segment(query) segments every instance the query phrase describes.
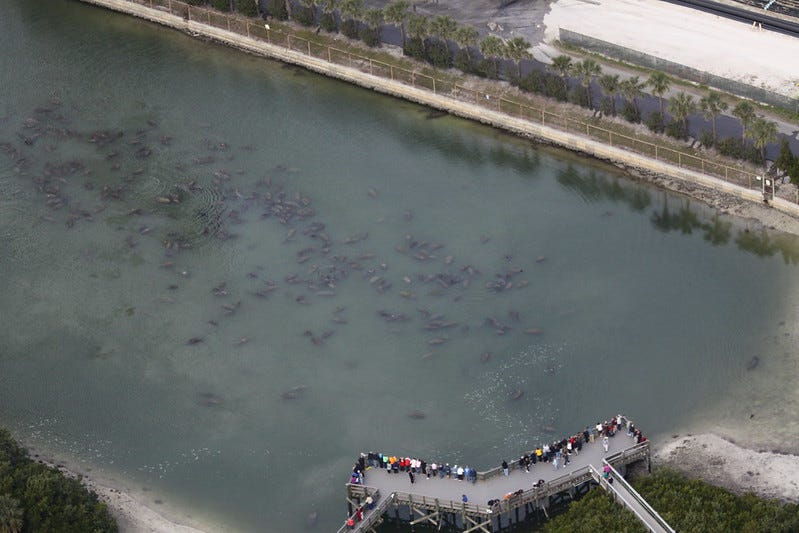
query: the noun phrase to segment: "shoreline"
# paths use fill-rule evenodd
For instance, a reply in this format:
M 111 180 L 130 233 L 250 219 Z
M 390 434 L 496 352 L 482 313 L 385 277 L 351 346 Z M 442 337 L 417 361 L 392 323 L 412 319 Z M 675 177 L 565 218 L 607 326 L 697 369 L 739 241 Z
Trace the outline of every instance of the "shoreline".
M 32 460 L 57 470 L 67 477 L 79 480 L 85 488 L 96 493 L 99 500 L 107 505 L 110 513 L 118 523 L 120 533 L 206 533 L 219 529 L 210 527 L 201 530 L 202 525 L 197 523 L 188 524 L 191 520 L 187 518 L 179 521 L 162 510 L 158 510 L 135 496 L 131 490 L 125 487 L 116 479 L 106 479 L 101 475 L 97 475 L 91 467 L 74 467 L 67 460 L 57 459 L 59 454 L 26 445 L 21 441 Z M 84 470 L 92 470 L 88 474 Z
M 314 72 L 368 89 L 436 109 L 497 128 L 518 136 L 561 148 L 612 164 L 626 172 L 631 179 L 644 182 L 701 201 L 725 214 L 741 217 L 748 222 L 755 221 L 762 227 L 799 235 L 799 205 L 778 197 L 765 206 L 760 191 L 748 189 L 699 172 L 658 160 L 586 137 L 564 131 L 499 112 L 390 79 L 373 75 L 230 31 L 179 17 L 161 9 L 151 8 L 125 0 L 80 0 L 81 2 L 129 15 L 189 34 L 194 37 L 204 38 L 245 52 L 305 68 Z
M 732 440 L 714 433 L 693 434 L 689 433 L 684 435 L 674 435 L 653 449 L 653 461 L 660 466 L 667 466 L 681 472 L 693 479 L 699 479 L 713 485 L 720 486 L 737 494 L 752 493 L 762 498 L 778 500 L 791 503 L 799 503 L 799 456 L 774 450 L 768 451 L 751 449 L 739 444 Z

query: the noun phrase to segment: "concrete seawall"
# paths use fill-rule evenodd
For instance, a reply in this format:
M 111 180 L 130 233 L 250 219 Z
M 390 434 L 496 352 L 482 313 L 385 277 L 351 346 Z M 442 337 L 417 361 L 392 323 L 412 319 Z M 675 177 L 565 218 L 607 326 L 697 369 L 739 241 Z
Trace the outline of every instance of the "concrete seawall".
M 670 178 L 684 182 L 691 188 L 698 186 L 756 203 L 762 203 L 762 196 L 760 192 L 726 182 L 701 173 L 659 161 L 579 135 L 562 131 L 452 98 L 436 94 L 430 91 L 409 86 L 403 83 L 365 73 L 358 70 L 319 59 L 298 52 L 222 29 L 182 18 L 156 8 L 151 8 L 124 0 L 80 0 L 84 2 L 131 15 L 188 33 L 206 38 L 261 56 L 300 66 L 312 71 L 386 94 L 445 111 L 457 116 L 477 121 L 518 135 L 578 152 L 615 164 L 646 180 L 684 193 L 686 187 L 672 186 L 657 178 Z M 770 205 L 791 216 L 799 218 L 799 206 L 777 197 Z

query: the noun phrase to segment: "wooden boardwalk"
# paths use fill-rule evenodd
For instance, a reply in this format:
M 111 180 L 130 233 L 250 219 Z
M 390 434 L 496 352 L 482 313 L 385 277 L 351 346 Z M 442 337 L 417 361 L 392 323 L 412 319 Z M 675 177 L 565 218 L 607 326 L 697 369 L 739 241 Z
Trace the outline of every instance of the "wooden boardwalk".
M 551 505 L 570 500 L 584 493 L 597 484 L 612 494 L 615 500 L 631 509 L 646 527 L 656 533 L 673 533 L 672 529 L 627 483 L 622 476 L 628 464 L 644 460 L 649 464 L 650 452 L 648 440 L 638 444 L 622 430 L 609 439 L 609 449 L 605 453 L 600 439 L 583 444 L 581 453 L 571 455 L 569 464 L 555 469 L 552 462 L 541 462 L 531 466 L 529 473 L 518 467 L 518 457 L 506 458 L 510 467 L 509 475 L 505 476 L 499 466 L 489 471 L 479 472 L 475 482 L 445 477 L 427 477 L 423 474 L 416 474 L 413 485 L 406 471 L 392 475 L 382 468 L 367 468 L 363 485 L 347 483 L 347 497 L 350 513 L 371 495 L 374 509 L 364 508 L 364 519 L 349 530 L 345 524 L 339 531 L 369 532 L 386 517 L 414 524 L 428 523 L 440 529 L 446 527 L 467 532 L 493 533 L 540 514 L 548 517 L 547 510 Z M 612 467 L 612 475 L 620 481 L 610 485 L 600 475 L 607 463 Z M 499 504 L 489 506 L 489 500 L 499 500 Z

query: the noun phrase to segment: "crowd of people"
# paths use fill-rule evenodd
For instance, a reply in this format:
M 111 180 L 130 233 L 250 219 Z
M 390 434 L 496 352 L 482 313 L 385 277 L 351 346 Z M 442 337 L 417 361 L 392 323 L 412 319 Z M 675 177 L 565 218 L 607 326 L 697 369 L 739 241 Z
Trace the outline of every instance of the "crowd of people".
M 605 452 L 609 451 L 609 440 L 622 430 L 638 444 L 647 440 L 634 423 L 620 414 L 593 426 L 586 426 L 584 430 L 577 432 L 566 438 L 539 446 L 521 456 L 514 465 L 521 471 L 528 472 L 539 463 L 551 465 L 556 469 L 567 467 L 574 456 L 578 456 L 586 443 L 592 443 L 600 439 Z M 395 456 L 381 453 L 362 453 L 353 467 L 350 482 L 354 484 L 364 484 L 367 469 L 371 468 L 384 470 L 389 474 L 407 474 L 411 484 L 415 483 L 416 476 L 422 475 L 429 479 L 442 478 L 455 479 L 476 483 L 478 476 L 477 470 L 465 465 L 431 462 L 416 458 Z M 507 461 L 503 460 L 501 464 L 502 475 L 508 476 L 512 467 Z M 523 490 L 505 494 L 504 499 L 509 499 L 516 495 L 521 495 Z M 532 487 L 542 486 L 545 480 L 539 479 Z M 489 505 L 497 504 L 502 500 L 489 501 Z

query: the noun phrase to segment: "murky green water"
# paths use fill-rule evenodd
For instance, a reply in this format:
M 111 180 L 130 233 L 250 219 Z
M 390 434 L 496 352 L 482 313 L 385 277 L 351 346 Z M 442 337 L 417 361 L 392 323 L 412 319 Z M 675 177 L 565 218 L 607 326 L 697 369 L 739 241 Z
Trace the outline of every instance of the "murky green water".
M 461 120 L 432 117 L 423 109 L 73 2 L 2 0 L 0 26 L 0 273 L 0 420 L 28 442 L 60 453 L 178 514 L 244 531 L 302 530 L 307 512 L 318 511 L 320 531 L 333 529 L 344 517 L 343 487 L 354 456 L 360 449 L 384 449 L 470 462 L 484 468 L 541 440 L 622 410 L 654 433 L 669 432 L 711 415 L 730 428 L 752 406 L 759 408 L 757 422 L 774 426 L 777 413 L 766 408 L 777 386 L 786 394 L 794 385 L 777 377 L 797 365 L 789 342 L 795 249 L 789 239 L 746 230 L 683 199 L 631 183 L 610 169 L 561 152 L 547 151 Z M 795 435 L 797 423 L 783 412 L 779 435 Z M 759 354 L 759 366 L 748 372 L 753 354 Z

